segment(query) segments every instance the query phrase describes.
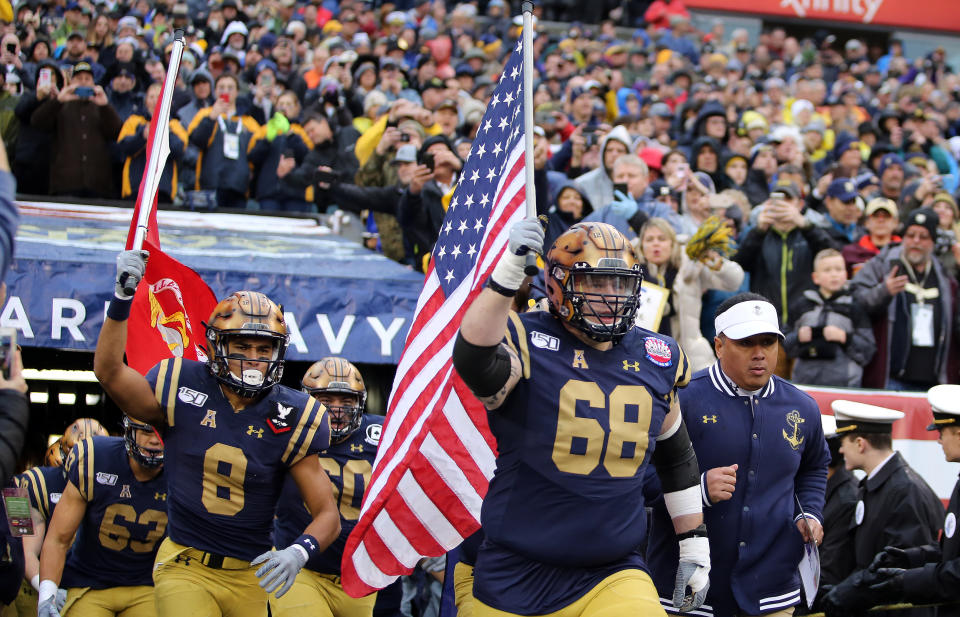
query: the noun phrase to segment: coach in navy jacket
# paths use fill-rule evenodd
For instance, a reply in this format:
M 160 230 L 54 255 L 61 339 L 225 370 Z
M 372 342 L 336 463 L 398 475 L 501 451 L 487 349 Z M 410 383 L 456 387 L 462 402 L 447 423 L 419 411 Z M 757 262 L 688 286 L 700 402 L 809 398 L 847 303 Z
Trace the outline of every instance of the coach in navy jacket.
M 775 308 L 762 296 L 745 292 L 726 301 L 718 308 L 716 349 L 720 360 L 711 367 L 698 372 L 679 396 L 682 412 L 696 451 L 701 471 L 701 489 L 711 553 L 710 589 L 705 603 L 695 614 L 720 617 L 769 614 L 789 609 L 800 602 L 800 582 L 797 567 L 803 554 L 803 544 L 806 539 L 822 540 L 822 519 L 829 455 L 816 402 L 790 383 L 773 375 L 781 335 Z M 661 598 L 671 598 L 677 564 L 676 543 L 661 503 L 655 507 L 648 561 Z M 670 601 L 666 599 L 664 608 L 670 611 Z

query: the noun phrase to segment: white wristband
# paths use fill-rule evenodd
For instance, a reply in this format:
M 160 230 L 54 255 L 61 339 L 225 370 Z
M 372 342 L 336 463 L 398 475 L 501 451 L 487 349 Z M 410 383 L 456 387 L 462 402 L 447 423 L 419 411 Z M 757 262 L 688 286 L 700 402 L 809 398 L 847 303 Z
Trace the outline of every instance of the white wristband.
M 30 580 L 30 583 L 33 588 L 39 593 L 40 589 L 40 579 L 39 574 L 35 574 Z
M 675 491 L 664 494 L 664 499 L 667 510 L 671 518 L 676 518 L 680 516 L 692 514 L 700 514 L 702 511 L 700 487 L 696 485 L 679 491 Z
M 519 290 L 526 276 L 524 272 L 525 257 L 513 254 L 508 247 L 497 263 L 493 271 L 490 275 L 490 278 L 503 288 L 514 291 Z
M 51 598 L 55 598 L 58 590 L 58 584 L 51 580 L 47 579 L 40 582 L 38 591 L 39 595 L 38 603 L 42 603 Z

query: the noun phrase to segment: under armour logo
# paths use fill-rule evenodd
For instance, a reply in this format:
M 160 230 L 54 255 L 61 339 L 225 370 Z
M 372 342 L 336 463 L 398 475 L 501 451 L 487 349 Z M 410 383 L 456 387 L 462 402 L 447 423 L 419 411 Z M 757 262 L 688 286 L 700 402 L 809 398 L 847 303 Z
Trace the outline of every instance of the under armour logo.
M 350 447 L 351 452 L 363 452 L 363 445 L 361 444 L 351 444 Z
M 714 415 L 703 415 L 702 417 L 703 423 L 716 423 L 717 421 L 717 417 L 714 413 Z
M 261 429 L 257 429 L 252 425 L 248 425 L 248 428 L 246 432 L 247 435 L 255 435 L 258 439 L 262 438 L 263 433 L 265 429 L 259 428 Z
M 640 365 L 639 361 L 634 361 L 622 360 L 622 366 L 623 370 L 629 370 L 631 369 L 637 372 L 640 370 Z
M 159 500 L 166 501 L 167 495 L 168 494 L 164 493 L 156 492 L 154 498 L 155 500 Z
M 187 566 L 191 565 L 190 564 L 191 557 L 179 554 L 174 558 L 174 563 L 182 563 Z

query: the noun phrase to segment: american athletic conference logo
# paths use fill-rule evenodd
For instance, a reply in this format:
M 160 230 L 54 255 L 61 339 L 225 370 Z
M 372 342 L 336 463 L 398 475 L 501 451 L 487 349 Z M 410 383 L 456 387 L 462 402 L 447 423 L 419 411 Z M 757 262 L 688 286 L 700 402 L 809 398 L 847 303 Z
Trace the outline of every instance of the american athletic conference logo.
M 150 305 L 150 325 L 157 330 L 174 357 L 184 357 L 184 351 L 191 343 L 192 326 L 183 301 L 182 293 L 176 281 L 169 278 L 163 278 L 149 285 L 148 294 Z M 205 357 L 199 347 L 194 346 L 198 359 L 204 361 Z

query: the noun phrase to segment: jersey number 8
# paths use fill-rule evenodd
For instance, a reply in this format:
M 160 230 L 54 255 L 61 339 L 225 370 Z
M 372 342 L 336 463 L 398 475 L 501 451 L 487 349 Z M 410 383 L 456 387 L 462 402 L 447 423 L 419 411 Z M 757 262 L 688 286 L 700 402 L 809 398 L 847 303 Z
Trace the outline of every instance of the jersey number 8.
M 206 450 L 203 462 L 203 484 L 201 500 L 204 507 L 209 513 L 229 516 L 233 516 L 242 510 L 245 502 L 244 485 L 248 460 L 242 450 L 233 446 L 217 443 Z
M 596 469 L 602 457 L 604 467 L 611 477 L 633 477 L 643 462 L 649 441 L 648 433 L 652 411 L 652 399 L 645 387 L 636 385 L 619 385 L 613 390 L 608 398 L 596 383 L 576 380 L 569 380 L 560 391 L 559 404 L 559 414 L 552 458 L 559 471 L 579 475 L 588 475 Z M 586 402 L 590 408 L 609 410 L 609 435 L 596 418 L 577 416 L 576 405 L 578 401 Z M 636 417 L 628 417 L 629 408 L 636 408 Z

